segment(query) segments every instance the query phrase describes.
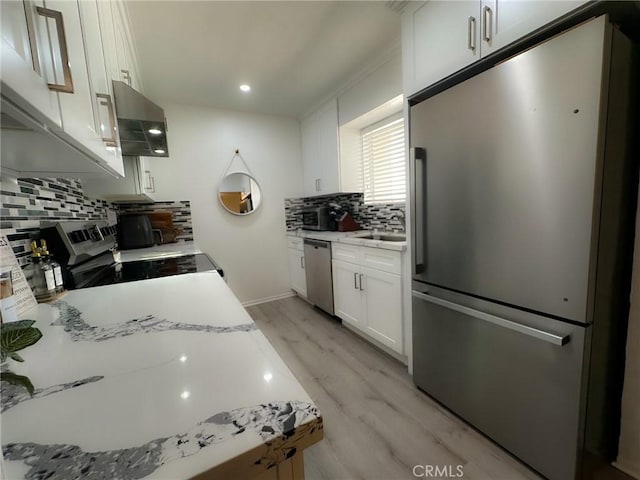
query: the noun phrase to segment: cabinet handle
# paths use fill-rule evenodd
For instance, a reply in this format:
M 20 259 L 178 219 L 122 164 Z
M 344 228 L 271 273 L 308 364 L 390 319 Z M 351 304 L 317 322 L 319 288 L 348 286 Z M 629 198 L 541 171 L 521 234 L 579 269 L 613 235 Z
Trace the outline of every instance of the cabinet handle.
M 362 280 L 363 274 L 359 274 L 359 289 L 360 291 L 364 291 L 364 288 L 362 286 Z
M 357 273 L 354 273 L 354 289 L 358 289 L 357 281 L 358 275 Z
M 476 21 L 475 17 L 471 16 L 468 19 L 468 49 L 475 51 L 476 47 L 475 41 L 476 31 Z
M 488 6 L 485 5 L 483 8 L 483 38 L 487 43 L 491 42 L 492 36 L 492 9 Z
M 145 186 L 145 190 L 151 193 L 155 193 L 155 184 L 154 179 L 149 170 L 145 170 L 144 172 L 145 174 L 145 178 L 146 182 Z
M 107 107 L 108 111 L 109 121 L 111 136 L 109 137 L 102 137 L 103 142 L 108 146 L 113 147 L 117 147 L 116 130 L 116 125 L 115 114 L 112 101 L 110 95 L 106 94 L 96 93 L 96 96 L 99 100 L 100 105 Z
M 503 318 L 499 317 L 477 310 L 417 291 L 412 291 L 412 296 L 460 313 L 478 319 L 536 338 L 561 347 L 567 344 L 571 339 L 570 335 L 560 335 L 525 325 Z
M 37 13 L 42 16 L 54 19 L 56 26 L 62 66 L 63 68 L 64 84 L 48 83 L 48 88 L 54 91 L 66 93 L 74 93 L 73 83 L 69 61 L 69 57 L 65 32 L 62 12 L 38 6 L 36 8 Z
M 303 269 L 305 268 L 304 265 L 304 257 L 300 257 L 300 262 L 302 270 Z
M 121 73 L 123 74 L 123 78 L 127 83 L 130 87 L 132 83 L 132 81 L 130 71 L 125 69 L 121 69 Z

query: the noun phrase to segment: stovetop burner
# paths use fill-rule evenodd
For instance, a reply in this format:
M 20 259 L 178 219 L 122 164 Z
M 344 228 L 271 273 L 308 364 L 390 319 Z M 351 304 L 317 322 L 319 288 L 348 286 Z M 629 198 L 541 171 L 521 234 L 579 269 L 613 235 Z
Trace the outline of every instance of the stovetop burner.
M 81 265 L 69 272 L 73 279 L 72 283 L 75 289 L 107 285 L 191 273 L 210 271 L 217 271 L 223 277 L 222 269 L 218 266 L 205 254 L 201 253 L 160 259 L 136 261 L 121 263 L 107 263 L 107 257 L 99 257 L 86 264 Z M 109 253 L 108 257 L 112 258 Z

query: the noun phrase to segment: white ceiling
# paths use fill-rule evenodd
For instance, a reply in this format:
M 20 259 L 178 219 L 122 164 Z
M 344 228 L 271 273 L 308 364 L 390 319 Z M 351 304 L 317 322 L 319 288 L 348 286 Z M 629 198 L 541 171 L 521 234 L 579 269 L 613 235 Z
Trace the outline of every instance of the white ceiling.
M 384 5 L 383 1 L 129 1 L 127 5 L 146 95 L 158 102 L 163 100 L 245 111 L 300 116 L 376 57 L 377 53 L 398 42 L 400 33 L 400 15 Z M 238 88 L 241 83 L 249 83 L 253 90 L 244 95 Z

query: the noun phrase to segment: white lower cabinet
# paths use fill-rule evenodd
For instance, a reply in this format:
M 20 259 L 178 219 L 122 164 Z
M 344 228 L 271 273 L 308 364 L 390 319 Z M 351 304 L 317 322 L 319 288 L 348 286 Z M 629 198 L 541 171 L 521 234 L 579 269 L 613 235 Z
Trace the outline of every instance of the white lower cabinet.
M 366 319 L 366 333 L 399 353 L 403 353 L 402 344 L 402 297 L 401 276 L 369 268 L 363 268 L 362 287 L 362 294 Z
M 332 268 L 334 295 L 334 309 L 335 315 L 352 325 L 360 329 L 364 330 L 364 321 L 362 295 L 359 285 L 360 275 L 360 266 L 334 259 L 332 262 Z
M 290 278 L 290 288 L 305 297 L 307 296 L 306 275 L 304 260 L 304 254 L 302 238 L 288 237 L 288 259 Z
M 335 315 L 341 318 L 345 323 L 396 352 L 404 355 L 403 336 L 403 318 L 401 269 L 401 252 L 365 247 L 338 244 L 334 243 L 332 259 Z M 369 267 L 372 258 L 376 259 L 376 268 Z M 350 261 L 342 260 L 349 257 Z

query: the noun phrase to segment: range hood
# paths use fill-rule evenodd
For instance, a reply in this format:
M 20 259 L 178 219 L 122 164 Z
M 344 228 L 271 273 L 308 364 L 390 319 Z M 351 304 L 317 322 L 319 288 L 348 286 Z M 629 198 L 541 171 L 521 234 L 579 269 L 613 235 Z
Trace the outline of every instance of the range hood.
M 122 155 L 153 157 L 169 157 L 166 130 L 166 121 L 163 109 L 148 99 L 124 82 L 118 81 L 113 81 L 113 89 Z

